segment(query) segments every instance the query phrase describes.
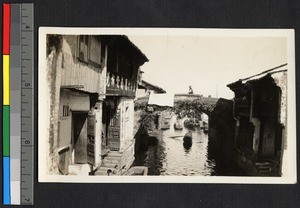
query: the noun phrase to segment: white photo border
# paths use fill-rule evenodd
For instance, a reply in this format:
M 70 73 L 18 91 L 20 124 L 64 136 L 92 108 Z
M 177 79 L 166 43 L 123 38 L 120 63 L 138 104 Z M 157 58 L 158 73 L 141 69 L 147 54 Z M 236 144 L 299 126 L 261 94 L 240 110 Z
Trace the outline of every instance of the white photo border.
M 72 183 L 204 183 L 249 184 L 295 184 L 297 180 L 296 141 L 296 95 L 295 91 L 296 87 L 295 66 L 295 54 L 294 29 L 196 29 L 182 28 L 178 29 L 172 28 L 83 28 L 55 27 L 39 27 L 38 54 L 38 182 L 45 182 Z M 46 34 L 79 35 L 132 35 L 155 36 L 169 35 L 178 36 L 224 37 L 287 37 L 287 43 L 288 82 L 287 123 L 287 155 L 283 158 L 282 169 L 283 175 L 280 177 L 269 177 L 243 176 L 239 177 L 233 176 L 82 176 L 60 175 L 46 175 L 46 139 L 49 133 L 47 127 L 49 123 L 49 119 L 46 115 L 45 102 L 49 102 L 49 96 L 43 89 L 47 89 L 46 74 Z

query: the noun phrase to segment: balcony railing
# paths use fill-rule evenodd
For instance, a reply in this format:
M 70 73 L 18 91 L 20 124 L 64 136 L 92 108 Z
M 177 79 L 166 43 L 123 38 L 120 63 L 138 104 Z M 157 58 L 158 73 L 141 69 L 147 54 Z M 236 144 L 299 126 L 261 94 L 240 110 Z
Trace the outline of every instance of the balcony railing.
M 128 79 L 119 75 L 108 72 L 106 78 L 106 94 L 110 95 L 129 96 L 135 96 L 136 89 L 137 85 L 137 81 L 132 79 Z

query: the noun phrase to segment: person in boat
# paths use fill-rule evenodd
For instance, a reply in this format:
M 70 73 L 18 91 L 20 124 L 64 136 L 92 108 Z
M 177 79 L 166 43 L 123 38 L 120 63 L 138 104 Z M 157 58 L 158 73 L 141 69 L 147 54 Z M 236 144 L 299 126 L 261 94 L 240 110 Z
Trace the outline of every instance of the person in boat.
M 190 130 L 189 129 L 188 133 L 186 133 L 184 137 L 191 139 L 192 139 L 192 131 Z
M 183 139 L 183 145 L 185 149 L 190 149 L 192 145 L 192 131 L 188 131 L 190 132 L 186 133 Z

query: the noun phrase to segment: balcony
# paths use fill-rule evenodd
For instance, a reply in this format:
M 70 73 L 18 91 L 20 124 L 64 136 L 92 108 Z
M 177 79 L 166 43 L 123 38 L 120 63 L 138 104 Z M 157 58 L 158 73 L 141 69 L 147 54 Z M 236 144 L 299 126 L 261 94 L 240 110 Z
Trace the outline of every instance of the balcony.
M 137 85 L 137 81 L 132 79 L 125 78 L 116 74 L 110 73 L 108 71 L 106 78 L 106 95 L 116 96 L 120 96 L 135 97 L 135 94 Z

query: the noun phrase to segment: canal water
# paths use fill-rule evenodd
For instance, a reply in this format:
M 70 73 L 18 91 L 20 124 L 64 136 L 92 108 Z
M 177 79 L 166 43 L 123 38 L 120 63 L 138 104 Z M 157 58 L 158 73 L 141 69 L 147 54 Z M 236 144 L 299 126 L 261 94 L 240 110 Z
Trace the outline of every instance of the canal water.
M 134 166 L 144 166 L 148 167 L 148 175 L 184 176 L 194 176 L 229 175 L 243 175 L 243 173 L 226 160 L 224 158 L 220 153 L 213 148 L 209 146 L 209 141 L 208 134 L 205 134 L 202 129 L 198 128 L 194 131 L 192 131 L 193 141 L 192 145 L 189 149 L 185 149 L 183 145 L 183 136 L 190 131 L 183 126 L 183 130 L 174 130 L 173 126 L 177 116 L 173 116 L 170 122 L 170 129 L 166 130 L 160 130 L 158 138 L 158 144 L 149 146 L 148 151 L 135 155 Z

